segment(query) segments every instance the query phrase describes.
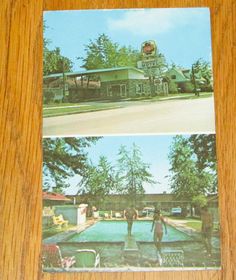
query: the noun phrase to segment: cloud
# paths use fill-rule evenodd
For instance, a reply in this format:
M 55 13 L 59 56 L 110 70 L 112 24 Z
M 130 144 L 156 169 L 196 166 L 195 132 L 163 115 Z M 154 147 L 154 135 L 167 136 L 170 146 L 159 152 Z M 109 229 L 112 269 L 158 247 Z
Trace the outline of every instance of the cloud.
M 117 19 L 113 18 L 108 18 L 108 28 L 112 31 L 126 31 L 132 33 L 136 35 L 155 35 L 172 31 L 176 28 L 182 27 L 191 24 L 197 24 L 201 21 L 206 17 L 206 10 L 208 13 L 208 9 L 204 8 L 198 8 L 194 9 L 188 8 L 173 8 L 165 9 L 148 9 L 125 11 L 122 17 Z

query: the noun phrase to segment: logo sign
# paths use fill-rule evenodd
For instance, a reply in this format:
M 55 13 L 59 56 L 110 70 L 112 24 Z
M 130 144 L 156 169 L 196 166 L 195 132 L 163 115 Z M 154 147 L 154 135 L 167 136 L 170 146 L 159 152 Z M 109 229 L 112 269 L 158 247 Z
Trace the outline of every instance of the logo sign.
M 146 40 L 143 44 L 142 42 L 141 50 L 143 57 L 147 58 L 156 56 L 157 51 L 157 47 L 155 41 L 151 40 L 147 41 Z
M 142 63 L 142 68 L 150 68 L 157 67 L 158 66 L 158 62 L 157 59 L 151 59 L 153 60 L 149 59 L 151 60 L 145 60 L 147 61 L 143 60 Z

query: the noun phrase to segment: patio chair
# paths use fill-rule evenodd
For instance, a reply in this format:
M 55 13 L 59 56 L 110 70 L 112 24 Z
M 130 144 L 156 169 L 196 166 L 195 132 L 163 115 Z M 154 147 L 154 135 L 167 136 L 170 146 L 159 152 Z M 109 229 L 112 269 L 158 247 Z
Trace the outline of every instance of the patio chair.
M 66 269 L 72 267 L 75 262 L 75 258 L 73 257 L 66 257 L 62 258 L 61 252 L 59 247 L 57 245 L 53 244 L 43 244 L 42 251 L 42 262 L 43 268 L 64 268 Z
M 115 218 L 122 218 L 122 215 L 118 212 L 115 213 Z
M 183 267 L 184 265 L 184 254 L 183 250 L 179 250 L 176 249 L 172 250 L 164 250 L 162 253 L 162 266 L 169 267 Z
M 63 226 L 67 227 L 68 226 L 68 222 L 66 219 L 65 221 L 62 215 L 58 215 L 60 216 L 53 216 L 53 224 L 60 227 Z
M 77 250 L 75 256 L 76 263 L 76 267 L 90 268 L 91 267 L 100 267 L 100 255 L 95 250 L 91 249 L 79 249 L 81 250 Z

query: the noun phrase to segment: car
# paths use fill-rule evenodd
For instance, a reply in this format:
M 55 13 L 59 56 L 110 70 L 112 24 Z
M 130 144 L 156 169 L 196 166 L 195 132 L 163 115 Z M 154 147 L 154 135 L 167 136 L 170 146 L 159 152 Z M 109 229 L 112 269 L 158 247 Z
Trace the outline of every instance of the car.
M 142 216 L 152 216 L 155 210 L 155 208 L 153 207 L 144 207 L 142 211 Z
M 176 216 L 181 216 L 182 214 L 182 208 L 180 207 L 175 207 L 171 209 L 171 215 Z

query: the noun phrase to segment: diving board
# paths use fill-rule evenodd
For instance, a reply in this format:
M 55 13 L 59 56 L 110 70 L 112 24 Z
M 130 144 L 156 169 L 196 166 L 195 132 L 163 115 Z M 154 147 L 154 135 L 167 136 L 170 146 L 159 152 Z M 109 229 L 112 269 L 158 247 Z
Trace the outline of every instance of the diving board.
M 139 251 L 139 249 L 135 240 L 134 236 L 126 236 L 125 239 L 124 251 L 127 252 L 135 252 Z

